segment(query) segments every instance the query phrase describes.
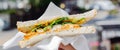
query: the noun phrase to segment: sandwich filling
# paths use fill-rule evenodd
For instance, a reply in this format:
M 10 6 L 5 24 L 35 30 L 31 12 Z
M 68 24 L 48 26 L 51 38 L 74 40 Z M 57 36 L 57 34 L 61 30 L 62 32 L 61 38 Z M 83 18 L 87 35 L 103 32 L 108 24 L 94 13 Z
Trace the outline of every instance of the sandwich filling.
M 69 30 L 71 28 L 77 28 L 75 29 L 80 28 L 80 25 L 84 23 L 85 23 L 86 19 L 85 21 L 85 18 L 79 18 L 81 19 L 75 18 L 61 17 L 59 18 L 57 18 L 50 21 L 44 22 L 40 22 L 36 23 L 33 27 L 35 28 L 32 28 L 30 32 L 26 33 L 25 32 L 24 40 L 27 40 L 34 36 L 39 34 L 43 34 L 47 32 L 53 32 L 51 31 L 57 32 L 65 30 Z

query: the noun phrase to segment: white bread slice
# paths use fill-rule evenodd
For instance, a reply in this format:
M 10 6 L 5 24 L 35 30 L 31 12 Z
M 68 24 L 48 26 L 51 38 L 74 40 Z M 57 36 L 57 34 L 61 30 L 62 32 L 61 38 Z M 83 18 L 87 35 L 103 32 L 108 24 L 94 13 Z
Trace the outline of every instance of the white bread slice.
M 31 38 L 28 40 L 21 40 L 19 43 L 20 47 L 22 48 L 26 47 L 30 47 L 44 39 L 45 39 L 51 36 L 51 34 L 42 34 L 35 36 Z
M 25 33 L 30 32 L 33 27 L 34 29 L 34 24 L 39 22 L 42 21 L 48 21 L 52 19 L 49 19 L 49 16 L 48 19 L 49 20 L 36 20 L 32 21 L 34 20 L 30 21 L 21 22 L 17 22 L 17 26 L 18 30 Z M 93 10 L 80 14 L 70 15 L 66 17 L 73 18 L 84 18 L 82 17 L 86 18 L 86 20 L 83 24 L 89 21 L 95 17 L 97 13 L 97 10 L 93 9 Z M 59 17 L 65 17 L 63 16 L 56 16 L 56 18 Z M 53 19 L 54 19 L 54 18 L 53 17 Z
M 44 39 L 49 38 L 51 36 L 61 36 L 59 37 L 64 36 L 62 37 L 67 36 L 71 36 L 83 34 L 95 33 L 96 32 L 95 27 L 91 26 L 85 26 L 87 27 L 82 27 L 75 29 L 76 28 L 72 28 L 68 30 L 57 32 L 49 32 L 44 34 L 40 34 L 33 37 L 28 40 L 23 40 L 19 42 L 21 43 L 19 43 L 21 48 L 28 47 L 30 47 Z

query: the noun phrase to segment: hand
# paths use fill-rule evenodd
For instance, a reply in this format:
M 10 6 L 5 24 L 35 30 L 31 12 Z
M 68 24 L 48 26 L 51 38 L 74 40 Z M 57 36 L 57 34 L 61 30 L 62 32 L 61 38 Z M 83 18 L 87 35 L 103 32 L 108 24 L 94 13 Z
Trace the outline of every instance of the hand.
M 61 43 L 58 49 L 59 50 L 75 50 L 75 48 L 70 44 L 66 45 L 66 46 Z

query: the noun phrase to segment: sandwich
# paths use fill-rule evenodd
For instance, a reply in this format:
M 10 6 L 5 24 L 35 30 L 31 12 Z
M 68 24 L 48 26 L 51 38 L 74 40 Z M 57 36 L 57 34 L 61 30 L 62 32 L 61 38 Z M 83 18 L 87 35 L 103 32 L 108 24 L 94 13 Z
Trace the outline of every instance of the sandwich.
M 50 37 L 51 36 L 58 36 L 62 37 L 67 36 L 72 36 L 82 34 L 96 33 L 94 32 L 96 31 L 94 26 L 82 26 L 83 24 L 89 21 L 95 17 L 97 13 L 97 10 L 93 9 L 93 10 L 80 14 L 77 14 L 65 16 L 56 16 L 55 18 L 49 19 L 49 16 L 47 20 L 45 19 L 41 20 L 37 20 L 23 21 L 24 22 L 18 21 L 17 23 L 17 27 L 18 31 L 22 32 L 24 33 L 24 37 L 23 38 L 19 43 L 20 47 L 22 48 L 26 47 L 30 47 L 36 44 L 42 40 L 43 40 Z

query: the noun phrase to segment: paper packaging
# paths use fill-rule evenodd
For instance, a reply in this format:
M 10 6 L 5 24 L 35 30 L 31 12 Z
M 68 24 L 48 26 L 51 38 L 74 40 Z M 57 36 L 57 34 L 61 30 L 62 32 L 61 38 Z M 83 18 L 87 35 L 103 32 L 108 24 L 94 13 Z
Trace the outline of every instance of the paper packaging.
M 88 44 L 87 43 L 87 39 L 82 35 L 75 35 L 77 36 L 69 37 L 61 37 L 55 36 L 45 39 L 41 41 L 33 47 L 36 47 L 41 50 L 58 50 L 59 45 L 61 42 L 65 45 L 69 44 L 69 43 L 77 50 L 89 50 Z M 51 2 L 48 7 L 44 14 L 39 18 L 38 19 L 38 20 L 45 19 L 49 17 L 50 18 L 54 18 L 54 17 L 59 15 L 60 16 L 65 16 L 66 15 L 67 17 L 68 13 L 61 9 Z M 15 36 L 3 44 L 3 49 L 5 49 L 18 45 L 18 42 L 23 38 L 24 34 L 22 32 L 18 32 Z

